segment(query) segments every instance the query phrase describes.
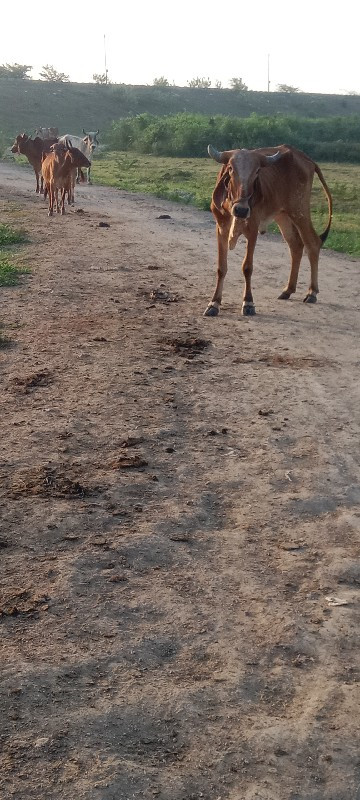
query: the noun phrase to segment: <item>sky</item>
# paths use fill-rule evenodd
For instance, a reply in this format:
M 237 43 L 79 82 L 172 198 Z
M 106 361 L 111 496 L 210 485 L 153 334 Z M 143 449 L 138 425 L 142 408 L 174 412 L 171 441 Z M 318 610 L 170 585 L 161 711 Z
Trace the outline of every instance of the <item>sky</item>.
M 18 0 L 16 4 L 4 3 L 1 10 L 0 45 L 0 63 L 17 63 L 33 65 L 32 77 L 36 78 L 44 65 L 48 64 L 69 75 L 71 81 L 90 82 L 94 73 L 104 73 L 104 35 L 109 78 L 115 83 L 151 85 L 154 79 L 163 76 L 176 85 L 185 86 L 194 77 L 204 77 L 220 81 L 225 88 L 233 77 L 242 78 L 250 90 L 267 91 L 269 55 L 270 91 L 276 91 L 278 84 L 289 84 L 305 92 L 346 94 L 350 92 L 360 93 L 359 46 L 360 5 L 347 0 L 333 6 L 320 0 L 304 0 L 296 4 L 280 0 L 272 5 L 264 0 L 248 3 L 231 2 L 226 5 L 202 0 L 184 0 L 175 4 L 159 0 L 131 3 L 85 0 L 81 3 L 54 3 L 34 14 L 34 3 Z

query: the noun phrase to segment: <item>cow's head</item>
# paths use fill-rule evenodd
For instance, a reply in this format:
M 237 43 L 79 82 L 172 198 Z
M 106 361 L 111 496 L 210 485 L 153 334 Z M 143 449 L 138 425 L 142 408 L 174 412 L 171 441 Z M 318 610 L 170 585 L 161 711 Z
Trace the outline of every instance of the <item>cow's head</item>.
M 94 151 L 99 145 L 99 140 L 98 142 L 97 136 L 99 133 L 99 128 L 95 133 L 94 131 L 90 132 L 86 132 L 83 128 L 84 139 L 83 140 L 86 145 L 91 153 L 91 155 Z
M 24 151 L 22 149 L 24 145 L 29 139 L 28 135 L 25 133 L 23 133 L 18 135 L 15 139 L 13 146 L 11 148 L 11 152 L 20 154 Z
M 71 140 L 67 138 L 63 141 L 58 142 L 54 142 L 50 147 L 50 151 L 54 152 L 55 154 L 60 155 L 68 151 L 72 146 Z
M 227 198 L 232 216 L 244 220 L 250 217 L 253 200 L 256 188 L 256 183 L 260 169 L 269 166 L 277 161 L 282 157 L 283 153 L 278 151 L 270 155 L 265 155 L 259 151 L 243 149 L 219 152 L 209 144 L 208 153 L 213 159 L 223 165 L 214 193 L 214 202 L 219 209 Z

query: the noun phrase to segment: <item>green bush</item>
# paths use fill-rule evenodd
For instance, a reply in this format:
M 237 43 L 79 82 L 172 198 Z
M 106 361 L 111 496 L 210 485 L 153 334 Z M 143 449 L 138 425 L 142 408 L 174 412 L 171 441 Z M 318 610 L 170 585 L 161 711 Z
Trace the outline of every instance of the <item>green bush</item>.
M 220 149 L 253 148 L 264 146 L 275 146 L 283 143 L 292 145 L 303 150 L 316 160 L 360 163 L 360 117 L 355 116 L 312 119 L 281 115 L 261 116 L 252 113 L 248 118 L 221 116 L 210 117 L 200 114 L 180 113 L 161 117 L 145 113 L 113 122 L 108 133 L 107 142 L 111 150 L 122 151 L 129 151 L 160 156 L 187 157 L 205 157 L 207 153 L 207 144 L 211 143 Z

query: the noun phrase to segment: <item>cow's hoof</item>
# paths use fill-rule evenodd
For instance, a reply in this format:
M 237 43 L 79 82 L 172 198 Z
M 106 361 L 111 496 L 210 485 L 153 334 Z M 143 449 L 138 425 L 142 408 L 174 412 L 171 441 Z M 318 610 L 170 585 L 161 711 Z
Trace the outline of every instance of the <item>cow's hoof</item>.
M 220 309 L 219 305 L 216 303 L 210 303 L 205 310 L 204 315 L 210 317 L 214 317 L 218 316 Z
M 49 217 L 52 217 L 53 215 L 53 211 L 49 211 L 48 214 Z
M 317 301 L 317 297 L 315 293 L 313 292 L 309 292 L 305 297 L 303 301 L 305 303 L 311 304 L 315 304 Z
M 241 311 L 242 315 L 247 316 L 252 316 L 256 314 L 255 305 L 251 302 L 244 302 Z
M 278 297 L 278 299 L 283 300 L 288 300 L 290 297 L 290 293 L 284 290 Z

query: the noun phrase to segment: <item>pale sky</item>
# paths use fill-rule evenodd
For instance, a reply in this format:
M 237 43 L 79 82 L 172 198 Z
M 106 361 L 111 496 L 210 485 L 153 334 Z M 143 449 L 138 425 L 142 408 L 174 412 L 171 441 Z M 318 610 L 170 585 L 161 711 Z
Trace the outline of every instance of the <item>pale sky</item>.
M 152 84 L 154 78 L 162 76 L 180 86 L 186 86 L 188 81 L 197 76 L 219 80 L 227 87 L 232 77 L 241 77 L 250 89 L 267 91 L 268 53 L 270 57 L 270 89 L 274 91 L 279 83 L 291 84 L 306 92 L 337 93 L 360 92 L 359 45 L 359 2 L 346 0 L 335 5 L 315 0 L 301 0 L 297 4 L 280 0 L 272 4 L 264 1 L 220 3 L 184 0 L 176 3 L 154 0 L 121 3 L 112 1 L 54 2 L 38 8 L 29 0 L 19 0 L 15 3 L 2 3 L 0 23 L 0 63 L 25 63 L 34 66 L 32 76 L 36 78 L 43 65 L 48 64 L 69 75 L 72 81 L 91 82 L 93 73 L 104 72 L 104 34 L 109 77 L 114 83 Z

